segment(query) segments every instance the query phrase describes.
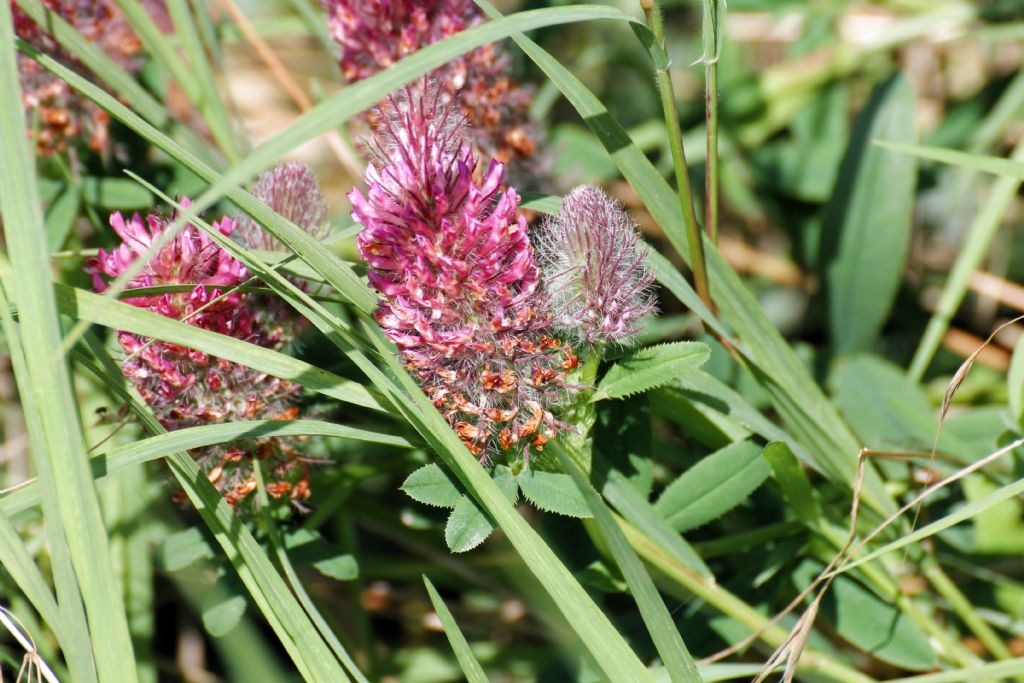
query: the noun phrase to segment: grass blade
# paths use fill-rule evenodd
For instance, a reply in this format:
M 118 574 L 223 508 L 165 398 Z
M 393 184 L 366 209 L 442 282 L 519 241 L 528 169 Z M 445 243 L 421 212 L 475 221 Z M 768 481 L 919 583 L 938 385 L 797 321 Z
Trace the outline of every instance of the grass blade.
M 594 516 L 596 523 L 638 606 L 645 624 L 673 683 L 700 683 L 702 679 L 691 656 L 650 576 L 618 525 L 612 513 L 588 481 L 579 467 L 562 448 L 557 441 L 552 447 L 563 468 L 572 478 L 583 495 Z
M 450 643 L 468 683 L 489 683 L 483 669 L 476 658 L 469 645 L 450 612 L 428 577 L 424 575 L 423 580 L 435 611 L 439 618 Z
M 1024 176 L 1024 140 L 1017 144 L 1010 159 L 1001 159 L 943 149 L 910 145 L 900 145 L 878 142 L 880 146 L 924 158 L 1003 175 L 993 185 L 985 202 L 969 226 L 965 242 L 960 248 L 933 315 L 915 352 L 908 373 L 913 381 L 918 382 L 922 379 L 967 291 L 970 277 L 979 266 L 1000 226 L 1004 215 L 1016 197 Z
M 234 441 L 242 438 L 301 436 L 318 436 L 349 439 L 407 449 L 413 445 L 400 437 L 314 420 L 255 420 L 190 427 L 149 437 L 93 455 L 90 462 L 93 477 L 98 480 L 135 465 L 169 456 L 174 453 Z M 36 483 L 30 483 L 0 498 L 0 510 L 4 515 L 12 516 L 39 503 L 41 494 Z
M 130 683 L 137 679 L 122 595 L 113 578 L 108 539 L 86 460 L 85 444 L 64 358 L 59 352 L 61 336 L 49 268 L 47 248 L 33 161 L 30 155 L 21 107 L 7 107 L 0 115 L 0 138 L 3 142 L 5 171 L 0 178 L 0 194 L 9 258 L 20 266 L 10 274 L 20 311 L 20 321 L 28 383 L 19 383 L 23 393 L 34 393 L 39 413 L 44 441 L 32 444 L 40 459 L 49 459 L 56 478 L 59 510 L 91 631 L 99 678 Z M 10 3 L 0 8 L 0 101 L 11 103 L 21 102 Z

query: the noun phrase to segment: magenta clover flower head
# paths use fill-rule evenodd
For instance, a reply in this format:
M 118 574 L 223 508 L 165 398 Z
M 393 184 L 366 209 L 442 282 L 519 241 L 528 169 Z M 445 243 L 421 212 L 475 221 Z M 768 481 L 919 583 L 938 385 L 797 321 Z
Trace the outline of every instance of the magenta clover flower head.
M 28 118 L 38 117 L 38 131 L 35 142 L 40 154 L 49 155 L 63 151 L 73 144 L 80 142 L 95 152 L 106 153 L 110 151 L 109 115 L 29 57 L 18 54 L 18 67 L 24 107 Z M 96 46 L 120 66 L 132 73 L 141 67 L 141 42 L 112 0 L 42 0 L 42 5 L 69 23 L 88 41 Z M 80 72 L 88 72 L 81 62 L 58 44 L 56 40 L 17 6 L 15 0 L 9 0 L 17 36 L 43 52 Z M 162 2 L 146 2 L 151 14 L 162 10 Z
M 384 297 L 375 316 L 427 393 L 472 452 L 485 460 L 492 453 L 505 453 L 520 444 L 526 455 L 530 444 L 541 449 L 558 427 L 550 411 L 564 393 L 565 372 L 577 362 L 569 349 L 546 333 L 548 320 L 538 295 L 538 272 L 524 218 L 518 214 L 519 195 L 510 188 L 501 193 L 504 167 L 495 161 L 482 170 L 465 136 L 465 119 L 434 87 L 424 85 L 387 100 L 376 113 L 380 121 L 379 132 L 371 145 L 373 160 L 366 173 L 367 190 L 350 192 L 354 219 L 364 227 L 357 239 L 361 255 L 370 267 L 369 282 Z
M 167 430 L 207 424 L 254 419 L 293 419 L 297 414 L 298 385 L 176 343 L 145 338 L 122 330 L 117 338 L 126 355 L 121 361 L 122 373 L 130 380 Z M 129 289 L 185 285 L 188 289 L 126 298 L 127 303 L 193 326 L 270 348 L 281 344 L 275 332 L 262 328 L 248 293 L 230 290 L 250 279 L 247 269 L 202 231 L 190 223 L 158 250 L 128 284 Z M 285 440 L 253 440 L 203 449 L 195 453 L 211 479 L 234 505 L 256 488 L 250 458 L 257 456 L 271 460 L 273 495 L 303 498 L 309 495 L 304 466 Z M 143 218 L 137 213 L 128 219 L 115 212 L 109 222 L 123 243 L 111 251 L 102 250 L 86 264 L 97 292 L 106 291 L 109 280 L 117 277 L 161 239 L 174 219 L 151 214 Z M 235 223 L 227 217 L 211 224 L 224 235 L 231 235 Z M 180 202 L 188 208 L 188 198 Z
M 588 346 L 626 343 L 638 330 L 639 320 L 656 312 L 656 304 L 652 289 L 654 275 L 646 259 L 638 229 L 619 204 L 595 186 L 579 186 L 567 195 L 558 214 L 545 220 L 537 240 L 537 250 L 543 273 L 544 290 L 557 330 Z
M 345 80 L 354 82 L 370 77 L 420 49 L 483 22 L 484 17 L 473 0 L 321 0 L 328 17 L 328 28 L 341 49 L 340 64 Z M 432 72 L 431 77 L 442 91 L 442 97 L 458 108 L 472 127 L 467 136 L 476 153 L 512 166 L 525 174 L 540 166 L 533 157 L 537 147 L 537 135 L 528 114 L 532 98 L 530 90 L 519 85 L 509 76 L 510 59 L 497 45 L 487 44 L 459 57 Z
M 326 222 L 327 206 L 315 174 L 307 165 L 297 162 L 285 162 L 260 175 L 252 187 L 251 193 L 273 211 L 319 240 L 326 238 L 329 233 L 329 227 Z M 287 248 L 275 237 L 246 215 L 239 218 L 235 236 L 246 248 L 270 251 L 283 251 Z

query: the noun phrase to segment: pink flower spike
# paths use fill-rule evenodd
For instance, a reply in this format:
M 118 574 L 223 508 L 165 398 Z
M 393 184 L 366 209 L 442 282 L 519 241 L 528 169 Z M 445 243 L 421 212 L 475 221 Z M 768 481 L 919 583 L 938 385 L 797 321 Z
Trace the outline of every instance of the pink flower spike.
M 426 391 L 469 449 L 483 459 L 492 454 L 542 447 L 554 434 L 557 425 L 550 411 L 563 397 L 565 372 L 576 363 L 571 351 L 545 333 L 549 321 L 538 295 L 539 275 L 523 216 L 518 215 L 519 194 L 510 189 L 498 197 L 504 167 L 494 162 L 478 180 L 477 159 L 464 136 L 465 120 L 434 87 L 407 89 L 374 112 L 382 123 L 371 147 L 374 159 L 366 174 L 367 191 L 352 190 L 353 218 L 363 226 L 357 240 L 361 255 L 371 267 L 369 281 L 384 296 L 376 317 Z

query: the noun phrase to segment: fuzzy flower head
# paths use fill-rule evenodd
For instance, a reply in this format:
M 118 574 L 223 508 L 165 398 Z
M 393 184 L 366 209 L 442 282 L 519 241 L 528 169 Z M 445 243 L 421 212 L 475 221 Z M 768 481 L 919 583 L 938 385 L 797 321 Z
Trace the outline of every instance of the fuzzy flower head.
M 427 86 L 406 90 L 376 111 L 382 125 L 373 145 L 374 159 L 366 174 L 367 193 L 352 191 L 353 218 L 363 226 L 358 238 L 360 253 L 370 267 L 370 282 L 384 298 L 375 316 L 431 398 L 472 452 L 483 458 L 530 444 L 541 449 L 558 427 L 550 411 L 564 392 L 565 372 L 577 362 L 568 349 L 545 333 L 548 317 L 538 306 L 538 272 L 524 218 L 517 214 L 519 196 L 513 188 L 498 195 L 504 179 L 503 165 L 493 162 L 483 171 L 464 136 L 465 120 L 434 88 Z
M 18 64 L 24 106 L 31 131 L 38 124 L 37 147 L 40 154 L 47 155 L 64 151 L 75 142 L 83 143 L 94 152 L 107 153 L 110 149 L 107 113 L 75 91 L 32 59 L 19 53 Z M 141 43 L 112 0 L 42 0 L 43 6 L 58 15 L 78 31 L 84 38 L 98 47 L 120 66 L 131 73 L 141 68 Z M 82 63 L 61 47 L 55 39 L 10 0 L 15 30 L 18 37 L 77 71 L 89 74 Z
M 356 82 L 381 71 L 420 49 L 483 22 L 480 10 L 472 0 L 321 0 L 328 17 L 329 30 L 341 49 L 341 68 L 347 82 Z M 444 100 L 458 106 L 472 128 L 469 132 L 470 141 L 479 156 L 509 164 L 526 177 L 532 169 L 537 135 L 527 115 L 533 95 L 509 76 L 510 66 L 508 57 L 494 45 L 485 45 L 457 58 L 431 73 L 431 77 L 438 85 Z
M 546 220 L 537 239 L 538 254 L 544 275 L 544 288 L 555 326 L 562 332 L 589 346 L 626 343 L 638 330 L 639 320 L 655 312 L 656 304 L 652 289 L 654 275 L 647 262 L 638 230 L 619 204 L 593 186 L 580 186 L 567 195 L 558 214 Z
M 326 222 L 327 206 L 315 175 L 307 165 L 297 162 L 285 162 L 261 174 L 252 187 L 251 193 L 269 208 L 318 240 L 326 238 L 329 232 Z M 285 251 L 286 247 L 276 238 L 246 215 L 239 219 L 236 234 L 238 241 L 248 248 L 270 251 Z
M 193 349 L 120 331 L 117 339 L 126 354 L 121 363 L 123 374 L 131 381 L 167 430 L 216 423 L 258 419 L 291 419 L 297 416 L 298 385 Z M 197 227 L 188 225 L 159 249 L 127 286 L 132 289 L 177 286 L 182 290 L 127 298 L 127 303 L 196 327 L 268 347 L 281 345 L 277 332 L 263 327 L 247 293 L 229 290 L 250 279 L 246 268 Z M 304 466 L 285 440 L 251 439 L 244 442 L 202 449 L 196 453 L 208 476 L 234 505 L 256 488 L 251 465 L 253 456 L 271 460 L 273 495 L 301 499 L 309 496 Z M 101 292 L 164 235 L 173 218 L 136 214 L 129 219 L 115 212 L 109 222 L 123 243 L 109 252 L 102 250 L 86 264 L 96 290 Z M 229 217 L 212 224 L 224 235 L 230 235 L 235 225 Z

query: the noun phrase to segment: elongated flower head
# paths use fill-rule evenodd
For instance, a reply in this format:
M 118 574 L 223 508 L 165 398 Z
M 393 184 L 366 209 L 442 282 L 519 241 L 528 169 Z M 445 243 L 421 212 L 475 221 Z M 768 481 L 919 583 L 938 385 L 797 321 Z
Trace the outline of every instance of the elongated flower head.
M 586 345 L 625 343 L 638 329 L 638 321 L 655 312 L 656 304 L 652 289 L 654 275 L 647 262 L 638 230 L 619 204 L 596 187 L 580 186 L 567 195 L 558 214 L 546 220 L 537 239 L 538 253 L 544 275 L 545 294 L 556 328 Z
M 110 147 L 107 113 L 28 57 L 18 54 L 18 65 L 24 106 L 31 131 L 38 116 L 37 148 L 40 154 L 47 155 L 63 151 L 76 142 L 81 142 L 94 152 L 107 153 Z M 141 43 L 112 0 L 42 0 L 43 6 L 58 15 L 72 26 L 87 40 L 101 49 L 120 66 L 130 72 L 140 69 Z M 60 46 L 57 41 L 10 0 L 16 34 L 31 45 L 77 71 L 89 74 L 81 62 Z
M 341 67 L 347 82 L 355 82 L 373 75 L 420 49 L 483 22 L 480 10 L 472 0 L 322 0 L 331 34 L 341 48 Z M 537 147 L 537 134 L 529 119 L 528 112 L 532 97 L 530 91 L 517 84 L 509 75 L 510 65 L 507 55 L 491 43 L 457 58 L 432 72 L 431 77 L 438 85 L 444 99 L 460 109 L 472 127 L 467 136 L 478 155 L 507 164 L 526 177 L 535 165 L 532 160 Z
M 117 339 L 126 354 L 121 363 L 123 374 L 133 383 L 164 427 L 171 430 L 200 425 L 258 419 L 291 419 L 297 416 L 298 385 L 176 343 L 150 339 L 121 330 Z M 264 328 L 248 294 L 230 289 L 250 279 L 246 268 L 197 227 L 188 225 L 163 245 L 129 283 L 130 289 L 177 286 L 184 290 L 140 295 L 126 299 L 127 303 L 193 326 L 273 349 L 282 343 L 276 331 Z M 231 503 L 238 503 L 256 487 L 251 465 L 253 456 L 271 460 L 273 495 L 303 498 L 309 495 L 304 466 L 287 441 L 271 439 L 250 439 L 236 443 L 202 449 L 195 453 L 213 481 Z M 128 219 L 116 212 L 109 221 L 123 243 L 109 252 L 102 250 L 87 265 L 97 291 L 105 291 L 109 280 L 117 277 L 163 238 L 173 219 L 151 214 L 144 218 L 137 214 Z M 230 235 L 235 225 L 229 217 L 212 223 L 223 235 Z
M 307 165 L 297 162 L 285 162 L 260 175 L 250 192 L 269 208 L 320 241 L 330 233 L 326 222 L 327 206 L 315 175 Z M 239 219 L 236 234 L 237 239 L 248 248 L 272 251 L 286 251 L 283 244 L 247 215 Z
M 541 448 L 557 427 L 549 409 L 561 399 L 565 370 L 576 362 L 570 351 L 546 333 L 547 316 L 538 306 L 538 271 L 523 216 L 517 215 L 519 195 L 511 188 L 498 195 L 503 182 L 503 166 L 493 161 L 486 170 L 477 169 L 477 159 L 464 137 L 465 119 L 434 87 L 408 88 L 377 111 L 381 124 L 373 145 L 374 159 L 366 174 L 367 193 L 352 191 L 353 218 L 363 226 L 358 238 L 359 251 L 370 267 L 370 283 L 384 296 L 376 317 L 390 339 L 399 347 L 410 369 L 473 453 L 482 456 L 511 450 L 523 440 Z

